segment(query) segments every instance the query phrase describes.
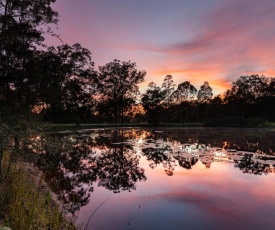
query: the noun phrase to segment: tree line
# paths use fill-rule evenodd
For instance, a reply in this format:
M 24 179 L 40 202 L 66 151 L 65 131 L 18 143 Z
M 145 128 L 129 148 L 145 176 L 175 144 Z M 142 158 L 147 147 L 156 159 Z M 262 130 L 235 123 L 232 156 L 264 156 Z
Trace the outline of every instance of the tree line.
M 121 123 L 128 122 L 157 124 L 162 123 L 188 123 L 200 122 L 210 125 L 247 126 L 246 122 L 250 119 L 252 123 L 261 120 L 275 121 L 274 113 L 275 79 L 257 75 L 243 76 L 232 83 L 232 87 L 223 94 L 213 97 L 212 89 L 207 81 L 198 90 L 188 81 L 183 82 L 176 86 L 171 75 L 166 75 L 161 86 L 157 86 L 154 82 L 150 83 L 144 94 L 140 94 L 138 84 L 144 81 L 146 71 L 137 69 L 136 62 L 115 60 L 95 69 L 95 65 L 91 58 L 91 52 L 77 43 L 73 45 L 64 44 L 56 47 L 47 47 L 45 43 L 45 36 L 53 36 L 60 39 L 51 28 L 58 23 L 58 13 L 51 6 L 56 0 L 42 0 L 38 1 L 26 0 L 0 0 L 0 107 L 1 105 L 0 120 L 2 124 L 10 124 L 14 127 L 25 125 L 30 118 L 39 117 L 47 122 L 60 123 Z
M 243 127 L 258 126 L 265 121 L 275 121 L 275 78 L 256 75 L 244 76 L 239 77 L 237 80 L 232 82 L 231 87 L 225 93 L 213 97 L 212 89 L 207 81 L 197 90 L 190 82 L 186 81 L 176 86 L 173 81 L 171 74 L 165 77 L 161 87 L 158 87 L 155 83 L 151 82 L 142 98 L 142 102 L 145 112 L 148 121 L 155 124 L 168 122 L 175 123 L 202 123 L 208 126 L 234 126 Z

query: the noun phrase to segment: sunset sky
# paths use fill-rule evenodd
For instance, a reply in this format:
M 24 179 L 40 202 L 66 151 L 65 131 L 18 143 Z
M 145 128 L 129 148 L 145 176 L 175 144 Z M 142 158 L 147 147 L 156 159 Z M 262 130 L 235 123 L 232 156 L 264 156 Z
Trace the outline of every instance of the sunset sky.
M 215 95 L 223 92 L 230 87 L 232 81 L 243 75 L 258 74 L 263 74 L 267 76 L 275 76 L 275 0 L 158 0 L 59 0 L 52 6 L 59 12 L 60 20 L 56 31 L 65 43 L 72 44 L 77 42 L 92 52 L 92 59 L 97 67 L 117 59 L 124 61 L 130 60 L 137 63 L 137 68 L 147 72 L 144 83 L 140 84 L 140 88 L 143 93 L 149 82 L 153 81 L 160 85 L 166 75 L 171 74 L 176 84 L 189 80 L 198 90 L 205 80 L 209 82 Z M 62 44 L 58 39 L 48 38 L 48 44 L 58 45 Z

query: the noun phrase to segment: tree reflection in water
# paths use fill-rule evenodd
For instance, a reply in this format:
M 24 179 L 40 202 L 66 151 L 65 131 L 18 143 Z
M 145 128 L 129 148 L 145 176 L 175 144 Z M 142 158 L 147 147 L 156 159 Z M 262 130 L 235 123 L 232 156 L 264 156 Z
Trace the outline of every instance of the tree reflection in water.
M 40 158 L 39 166 L 43 168 L 45 180 L 52 190 L 58 195 L 59 199 L 62 199 L 66 204 L 70 204 L 70 210 L 74 212 L 83 206 L 89 203 L 90 192 L 93 191 L 93 182 L 97 179 L 96 175 L 98 170 L 95 163 L 95 157 L 93 152 L 83 140 L 77 142 L 71 145 L 66 139 L 59 140 L 50 140 L 47 145 L 47 153 Z
M 136 182 L 146 180 L 144 169 L 139 167 L 139 162 L 140 156 L 132 153 L 132 150 L 122 144 L 116 145 L 111 145 L 109 137 L 105 139 L 105 146 L 102 138 L 92 139 L 88 137 L 79 138 L 64 137 L 60 139 L 52 138 L 48 140 L 45 154 L 41 155 L 39 162 L 39 166 L 43 168 L 45 180 L 53 191 L 66 203 L 70 204 L 69 209 L 73 212 L 77 211 L 80 207 L 89 203 L 90 192 L 93 192 L 93 183 L 97 181 L 99 186 L 101 186 L 118 194 L 122 190 L 130 191 L 136 188 Z M 118 139 L 122 138 L 117 136 Z
M 129 192 L 134 189 L 136 189 L 136 185 L 135 185 L 137 181 L 145 181 L 146 179 L 143 168 L 138 167 L 139 163 L 140 156 L 136 155 L 131 152 L 129 148 L 124 147 L 122 144 L 117 147 L 115 147 L 107 151 L 102 153 L 102 156 L 97 159 L 97 168 L 99 169 L 97 175 L 98 181 L 99 179 L 98 185 L 104 187 L 109 190 L 111 190 L 116 193 L 118 193 L 122 190 L 128 190 Z
M 234 161 L 234 165 L 235 167 L 240 169 L 244 173 L 248 173 L 252 174 L 259 175 L 265 174 L 266 175 L 270 173 L 274 172 L 274 165 L 262 164 L 264 163 L 257 162 L 257 159 L 253 159 L 253 155 L 251 154 L 245 154 L 241 160 L 236 160 Z M 257 158 L 265 161 L 269 158 L 265 157 L 264 157 Z
M 158 166 L 156 165 L 162 164 L 163 168 L 164 168 L 166 173 L 168 176 L 172 176 L 173 174 L 174 166 L 176 166 L 175 159 L 169 154 L 173 153 L 171 149 L 167 146 L 162 146 L 164 147 L 156 148 L 146 148 L 142 149 L 142 151 L 144 155 L 147 159 L 151 168 L 153 169 Z
M 198 161 L 198 157 L 189 157 L 189 158 L 178 155 L 179 156 L 175 156 L 175 158 L 179 163 L 180 166 L 184 168 L 190 170 L 188 169 L 192 169 L 192 165 L 193 167 Z
M 206 168 L 210 168 L 211 164 L 215 162 L 220 162 L 233 163 L 235 167 L 241 170 L 245 173 L 252 173 L 256 175 L 266 174 L 274 172 L 275 156 L 269 156 L 269 158 L 259 151 L 252 153 L 239 151 L 240 148 L 238 143 L 230 144 L 229 141 L 221 141 L 222 148 L 210 148 L 209 142 L 200 143 L 199 137 L 194 135 L 190 138 L 181 139 L 177 136 L 160 132 L 153 132 L 149 130 L 142 130 L 129 129 L 123 130 L 79 131 L 71 135 L 57 136 L 49 136 L 45 145 L 38 163 L 43 170 L 46 182 L 55 193 L 70 206 L 72 212 L 78 211 L 80 207 L 89 203 L 90 194 L 94 189 L 94 183 L 116 193 L 135 190 L 137 182 L 146 180 L 145 172 L 143 168 L 139 167 L 141 157 L 145 157 L 151 169 L 162 166 L 168 176 L 172 176 L 177 165 L 185 169 L 190 170 L 199 161 L 204 164 Z M 256 148 L 256 145 L 249 144 L 247 149 Z M 228 149 L 237 146 L 239 150 Z M 190 143 L 190 140 L 196 140 L 196 143 Z M 33 144 L 33 152 L 39 152 L 34 149 L 35 144 Z

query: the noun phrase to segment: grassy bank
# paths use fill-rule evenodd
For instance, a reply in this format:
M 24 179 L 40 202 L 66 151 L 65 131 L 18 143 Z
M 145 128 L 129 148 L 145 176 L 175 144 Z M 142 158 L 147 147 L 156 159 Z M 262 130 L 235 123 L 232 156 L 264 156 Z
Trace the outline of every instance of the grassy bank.
M 65 219 L 60 210 L 57 204 L 53 201 L 51 193 L 40 179 L 39 172 L 33 168 L 29 167 L 22 163 L 16 162 L 12 162 L 8 175 L 6 175 L 8 166 L 9 154 L 5 153 L 2 165 L 3 175 L 0 185 L 0 227 L 7 226 L 13 229 L 27 230 L 36 229 L 77 229 L 72 222 Z

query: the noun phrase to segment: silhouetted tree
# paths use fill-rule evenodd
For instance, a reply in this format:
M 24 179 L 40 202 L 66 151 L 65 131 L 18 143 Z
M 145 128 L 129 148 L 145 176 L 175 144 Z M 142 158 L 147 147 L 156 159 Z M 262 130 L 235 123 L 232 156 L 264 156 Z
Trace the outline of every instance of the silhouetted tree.
M 268 78 L 268 84 L 266 92 L 266 94 L 260 98 L 257 99 L 258 107 L 258 111 L 260 111 L 260 114 L 265 121 L 275 121 L 275 106 L 273 106 L 275 103 L 275 79 L 274 77 L 272 78 Z
M 248 121 L 252 125 L 259 125 L 262 118 L 269 119 L 267 115 L 272 111 L 272 108 L 269 109 L 269 105 L 272 100 L 269 95 L 269 85 L 272 81 L 264 76 L 254 75 L 249 76 L 242 76 L 232 83 L 231 89 L 226 91 L 224 98 L 226 113 L 230 116 L 240 120 L 241 125 L 244 126 Z M 252 122 L 251 118 L 257 118 Z M 266 109 L 270 110 L 269 113 Z M 246 120 L 250 118 L 250 121 Z
M 122 62 L 118 60 L 114 60 L 114 61 L 107 64 L 99 67 L 99 76 L 101 88 L 100 89 L 100 101 L 104 104 L 106 103 L 110 106 L 105 110 L 109 113 L 113 115 L 115 123 L 119 122 L 123 122 L 123 113 L 133 105 L 137 99 L 137 95 L 139 94 L 139 90 L 137 84 L 141 83 L 144 79 L 146 72 L 144 71 L 140 71 L 136 69 L 136 63 L 132 63 L 131 61 L 126 62 Z
M 269 79 L 269 83 L 267 89 L 267 95 L 270 96 L 275 96 L 275 78 L 273 77 Z
M 174 103 L 178 103 L 179 104 L 183 102 L 184 101 L 190 100 L 194 100 L 196 96 L 197 92 L 197 89 L 188 81 L 186 81 L 178 85 L 177 89 L 173 92 L 171 96 Z
M 149 122 L 153 122 L 156 126 L 157 125 L 159 121 L 158 118 L 158 113 L 160 112 L 161 108 L 161 103 L 164 98 L 164 94 L 158 86 L 153 82 L 151 82 L 150 84 L 149 82 L 148 88 L 145 93 L 145 94 L 142 95 L 142 103 L 145 110 L 146 111 L 149 118 Z
M 172 102 L 172 100 L 171 96 L 175 89 L 176 85 L 173 80 L 172 77 L 172 75 L 169 75 L 165 76 L 165 77 L 161 87 L 162 93 L 164 94 L 163 105 L 168 109 Z
M 10 142 L 9 138 L 13 138 L 14 142 L 11 153 L 17 153 L 20 149 L 20 137 L 27 137 L 29 130 L 39 128 L 38 123 L 34 122 L 30 107 L 36 103 L 36 89 L 33 85 L 34 78 L 33 73 L 38 70 L 36 65 L 32 64 L 33 59 L 40 53 L 39 49 L 42 49 L 45 33 L 54 35 L 51 30 L 50 25 L 56 24 L 58 20 L 58 13 L 52 9 L 51 5 L 56 0 L 43 0 L 39 1 L 25 0 L 0 0 L 0 141 L 6 139 Z M 1 145 L 0 149 L 6 148 L 11 145 Z M 30 123 L 36 124 L 32 127 Z
M 34 72 L 36 88 L 38 93 L 37 98 L 37 103 L 43 106 L 45 111 L 47 111 L 47 120 L 54 121 L 57 117 L 61 115 L 60 112 L 65 111 L 76 116 L 78 109 L 85 107 L 91 110 L 93 97 L 92 96 L 95 92 L 97 88 L 97 76 L 93 68 L 94 64 L 91 60 L 91 53 L 88 49 L 82 48 L 80 44 L 75 44 L 71 46 L 67 45 L 58 46 L 57 48 L 51 47 L 40 55 L 34 61 L 37 66 L 39 66 L 38 71 Z
M 0 93 L 1 115 L 3 120 L 5 116 L 5 108 L 9 112 L 8 117 L 12 114 L 22 119 L 28 115 L 30 105 L 34 103 L 36 99 L 35 93 L 35 89 L 32 84 L 34 80 L 34 76 L 32 74 L 36 71 L 38 71 L 37 66 L 32 63 L 34 57 L 36 57 L 41 52 L 37 50 L 43 46 L 44 34 L 53 34 L 49 25 L 58 23 L 57 12 L 51 8 L 51 4 L 55 2 L 55 0 L 43 0 L 39 1 L 23 0 L 19 0 L 15 1 L 11 0 L 1 0 L 0 3 L 0 84 Z M 16 123 L 15 118 L 13 123 Z
M 223 103 L 223 99 L 222 99 L 221 95 L 218 95 L 214 97 L 211 101 L 212 105 L 213 104 L 221 105 Z
M 206 80 L 202 86 L 201 86 L 197 96 L 199 102 L 202 103 L 209 101 L 209 99 L 211 99 L 213 95 L 212 90 L 212 89 L 207 81 Z
M 263 76 L 256 75 L 252 75 L 250 76 L 242 76 L 232 83 L 232 88 L 228 91 L 227 91 L 225 100 L 229 102 L 234 100 L 234 103 L 242 103 L 240 104 L 249 103 L 255 103 L 258 98 L 265 96 L 268 94 L 268 78 L 267 78 Z
M 163 94 L 164 94 L 164 98 L 162 102 L 163 108 L 164 106 L 165 122 L 168 122 L 170 119 L 170 106 L 171 106 L 173 101 L 172 100 L 172 93 L 174 92 L 176 85 L 173 80 L 172 77 L 172 75 L 167 75 L 166 77 L 165 75 L 164 81 L 163 81 L 161 89 Z

